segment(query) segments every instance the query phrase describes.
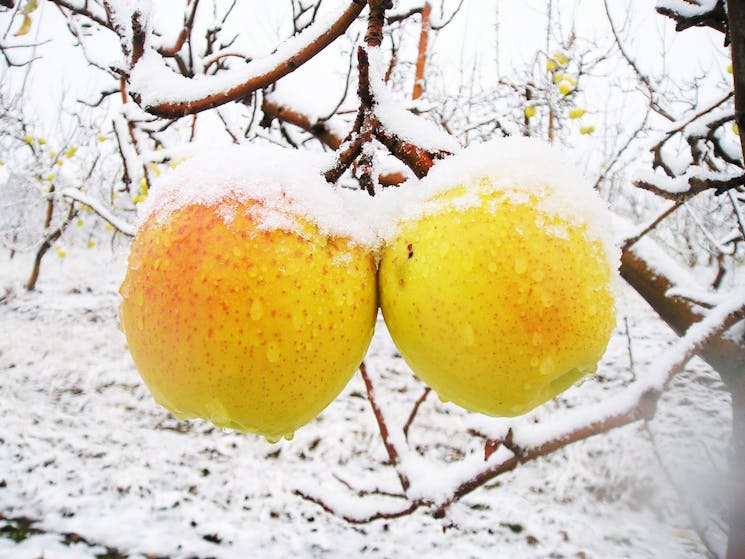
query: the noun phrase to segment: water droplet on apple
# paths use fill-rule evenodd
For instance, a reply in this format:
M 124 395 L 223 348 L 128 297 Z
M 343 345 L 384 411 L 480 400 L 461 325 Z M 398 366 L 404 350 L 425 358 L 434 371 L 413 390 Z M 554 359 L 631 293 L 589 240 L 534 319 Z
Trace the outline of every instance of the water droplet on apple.
M 554 367 L 555 369 L 553 358 L 549 356 L 542 360 L 540 366 L 539 370 L 541 375 L 548 375 L 554 372 Z
M 129 294 L 130 294 L 131 290 L 129 283 L 125 281 L 121 285 L 119 291 L 120 296 L 125 299 L 128 298 Z
M 266 441 L 271 444 L 276 444 L 281 438 L 280 436 L 272 435 L 266 435 L 265 438 Z
M 267 358 L 271 363 L 275 363 L 279 361 L 280 353 L 278 344 L 274 340 L 267 345 L 266 350 L 266 354 Z
M 295 433 L 293 432 L 289 432 L 284 435 L 284 439 L 288 441 L 291 441 L 294 437 Z
M 256 298 L 252 303 L 250 309 L 250 316 L 252 320 L 257 321 L 261 319 L 264 311 L 262 301 Z
M 439 251 L 441 257 L 445 257 L 449 250 L 449 243 L 445 242 L 444 242 L 440 244 Z
M 540 291 L 539 296 L 540 300 L 543 305 L 543 306 L 547 308 L 551 306 L 552 302 L 552 299 L 550 294 L 545 291 Z
M 494 262 L 490 262 L 488 265 L 488 268 L 489 272 L 494 273 L 497 271 L 497 266 Z
M 299 308 L 295 308 L 291 313 L 291 319 L 293 326 L 295 330 L 301 330 L 303 325 L 303 318 L 301 310 Z
M 464 327 L 463 334 L 463 341 L 466 346 L 473 346 L 475 342 L 475 334 L 472 326 L 470 323 L 466 323 Z
M 520 274 L 524 274 L 527 270 L 528 266 L 526 258 L 521 257 L 517 257 L 515 261 L 514 266 L 515 273 Z

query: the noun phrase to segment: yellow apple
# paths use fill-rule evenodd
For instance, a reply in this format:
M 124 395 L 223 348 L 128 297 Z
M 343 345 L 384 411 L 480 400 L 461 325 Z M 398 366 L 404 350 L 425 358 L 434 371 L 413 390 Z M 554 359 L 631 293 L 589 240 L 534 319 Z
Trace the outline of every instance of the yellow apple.
M 179 418 L 202 417 L 218 426 L 259 433 L 272 442 L 291 435 L 325 408 L 340 392 L 362 360 L 372 336 L 377 312 L 375 263 L 370 251 L 346 236 L 324 233 L 306 216 L 266 206 L 262 200 L 227 197 L 183 205 L 163 216 L 154 212 L 140 228 L 132 244 L 126 277 L 121 287 L 121 322 L 136 366 L 155 399 Z
M 551 184 L 539 184 L 533 176 L 528 187 L 498 173 L 469 179 L 467 183 L 443 187 L 423 204 L 426 208 L 416 215 L 402 220 L 393 239 L 384 247 L 379 272 L 379 296 L 385 322 L 396 345 L 410 368 L 444 400 L 488 415 L 511 416 L 522 414 L 562 392 L 580 378 L 594 371 L 604 352 L 615 324 L 612 278 L 614 274 L 607 248 L 590 222 L 573 216 Z M 589 188 L 585 196 L 596 196 Z

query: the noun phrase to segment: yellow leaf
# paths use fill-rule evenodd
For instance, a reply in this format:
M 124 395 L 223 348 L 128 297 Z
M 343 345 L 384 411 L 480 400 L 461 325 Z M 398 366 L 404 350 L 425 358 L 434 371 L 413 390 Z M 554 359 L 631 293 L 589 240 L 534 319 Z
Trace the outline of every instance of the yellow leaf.
M 104 229 L 108 231 L 113 229 L 113 227 L 110 223 L 106 223 L 104 226 Z
M 106 137 L 103 135 L 99 135 L 97 139 L 98 139 L 98 142 L 102 142 L 106 141 Z
M 22 11 L 22 14 L 26 16 L 31 14 L 31 13 L 37 9 L 38 5 L 38 1 L 36 0 L 28 0 Z
M 30 30 L 32 23 L 30 16 L 24 14 L 23 18 L 23 22 L 21 26 L 18 30 L 14 35 L 16 37 L 22 36 L 27 34 Z
M 82 219 L 78 219 L 76 222 L 76 224 L 78 227 L 82 227 L 84 225 L 84 221 Z
M 50 150 L 49 154 L 52 159 L 55 159 L 57 155 L 57 152 L 54 150 Z
M 524 110 L 525 117 L 529 119 L 536 115 L 536 107 L 534 106 L 526 106 Z
M 96 246 L 96 242 L 92 240 L 89 240 L 88 243 L 88 248 L 94 248 Z
M 558 89 L 559 91 L 562 95 L 566 95 L 573 91 L 574 90 L 574 86 L 569 80 L 563 79 L 565 80 L 560 81 L 558 85 Z
M 735 135 L 739 135 L 739 127 L 737 123 L 734 123 L 732 127 L 732 131 Z
M 553 74 L 553 83 L 557 83 L 565 78 L 563 72 L 558 72 L 558 71 Z
M 569 62 L 570 60 L 568 56 L 562 52 L 556 52 L 552 55 L 555 61 L 562 66 L 566 66 Z
M 5 162 L 2 160 L 0 160 L 0 166 L 5 166 Z
M 50 182 L 54 181 L 55 177 L 55 175 L 50 173 L 50 174 L 45 175 L 44 179 Z
M 580 134 L 587 135 L 592 134 L 595 130 L 595 126 L 591 125 L 587 126 L 584 126 L 580 128 Z
M 72 158 L 75 154 L 77 150 L 77 148 L 75 147 L 71 147 L 65 152 L 65 156 L 68 158 Z
M 42 137 L 41 136 L 38 140 L 39 145 L 45 145 L 46 143 L 46 139 Z
M 585 113 L 586 112 L 584 108 L 573 108 L 569 110 L 568 115 L 570 119 L 577 119 L 582 117 Z
M 57 166 L 61 167 L 64 163 L 62 160 L 58 159 L 54 162 Z
M 24 138 L 24 142 L 30 145 L 31 144 L 33 143 L 33 137 L 29 135 L 25 135 Z
M 549 72 L 554 72 L 558 67 L 558 66 L 557 62 L 553 59 L 549 59 L 546 63 L 546 71 Z
M 727 67 L 727 73 L 729 74 L 733 74 L 733 66 L 731 62 Z
M 56 247 L 56 252 L 58 257 L 60 258 L 64 258 L 66 255 L 67 254 L 65 250 L 61 247 Z

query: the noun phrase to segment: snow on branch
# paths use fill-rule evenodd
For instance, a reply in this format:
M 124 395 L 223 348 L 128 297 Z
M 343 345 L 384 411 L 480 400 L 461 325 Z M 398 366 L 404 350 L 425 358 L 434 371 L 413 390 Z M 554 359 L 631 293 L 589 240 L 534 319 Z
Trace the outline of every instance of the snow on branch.
M 656 8 L 657 12 L 676 21 L 676 31 L 682 31 L 691 27 L 710 27 L 723 33 L 727 33 L 727 18 L 724 0 L 658 0 Z
M 128 236 L 134 236 L 137 230 L 136 226 L 114 215 L 113 212 L 98 200 L 88 195 L 76 188 L 66 188 L 60 192 L 60 195 L 88 206 L 97 214 L 106 221 L 112 225 L 115 229 Z
M 347 8 L 340 14 L 314 23 L 286 41 L 271 55 L 251 61 L 240 68 L 213 75 L 202 75 L 192 78 L 176 73 L 167 65 L 163 56 L 149 45 L 145 44 L 143 55 L 136 61 L 129 75 L 130 92 L 138 103 L 150 113 L 166 118 L 176 118 L 210 109 L 244 97 L 275 82 L 296 69 L 309 60 L 343 34 L 361 12 L 366 4 L 363 0 L 352 0 Z
M 366 53 L 369 64 L 369 81 L 370 93 L 374 102 L 374 111 L 384 129 L 389 133 L 409 143 L 414 144 L 430 152 L 442 152 L 453 153 L 460 150 L 460 146 L 456 139 L 431 122 L 414 114 L 399 101 L 395 99 L 385 83 L 385 76 L 388 66 L 379 48 L 368 48 Z
M 741 172 L 734 174 L 717 173 L 692 164 L 684 174 L 674 177 L 670 177 L 652 170 L 639 170 L 636 174 L 634 185 L 669 200 L 686 200 L 706 190 L 714 190 L 717 196 L 729 190 L 745 185 L 745 175 Z

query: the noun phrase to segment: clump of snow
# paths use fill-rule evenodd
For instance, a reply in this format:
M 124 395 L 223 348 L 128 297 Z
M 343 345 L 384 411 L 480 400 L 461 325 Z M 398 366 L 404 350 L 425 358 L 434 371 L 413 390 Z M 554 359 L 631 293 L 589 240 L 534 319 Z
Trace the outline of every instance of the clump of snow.
M 140 225 L 150 218 L 163 221 L 175 210 L 190 205 L 220 205 L 220 215 L 227 221 L 231 220 L 238 204 L 251 200 L 261 202 L 260 227 L 267 229 L 298 230 L 298 218 L 316 225 L 323 234 L 350 238 L 354 243 L 373 249 L 377 244 L 377 238 L 373 230 L 364 222 L 351 216 L 343 198 L 336 189 L 324 180 L 322 173 L 332 162 L 327 155 L 269 145 L 245 145 L 236 146 L 206 147 L 196 155 L 169 172 L 154 184 L 146 201 L 139 206 Z
M 669 10 L 675 12 L 679 15 L 686 18 L 692 18 L 706 13 L 712 11 L 715 7 L 717 0 L 696 0 L 694 3 L 687 0 L 658 0 L 657 5 L 657 10 Z
M 457 154 L 436 163 L 428 175 L 417 184 L 407 183 L 400 189 L 384 191 L 377 201 L 379 205 L 377 229 L 384 240 L 396 237 L 401 223 L 441 211 L 444 205 L 465 209 L 481 203 L 481 195 L 496 192 L 503 192 L 517 202 L 526 201 L 531 194 L 538 194 L 540 210 L 570 224 L 585 228 L 588 238 L 599 241 L 605 250 L 607 260 L 615 270 L 619 260 L 619 251 L 612 232 L 610 211 L 580 172 L 569 160 L 565 153 L 541 141 L 530 138 L 504 138 L 480 144 L 472 145 Z M 466 187 L 457 197 L 444 199 L 440 196 L 458 187 Z
M 136 17 L 143 30 L 147 29 L 149 25 L 152 3 L 146 0 L 108 0 L 108 15 L 115 31 L 119 35 L 123 51 L 129 54 L 133 53 L 133 18 Z
M 368 48 L 369 71 L 370 85 L 375 101 L 375 113 L 385 129 L 393 133 L 401 139 L 419 146 L 430 151 L 438 151 L 442 150 L 453 153 L 460 151 L 461 147 L 457 140 L 433 123 L 408 111 L 399 101 L 395 99 L 385 83 L 385 75 L 387 71 L 387 64 L 379 48 Z

